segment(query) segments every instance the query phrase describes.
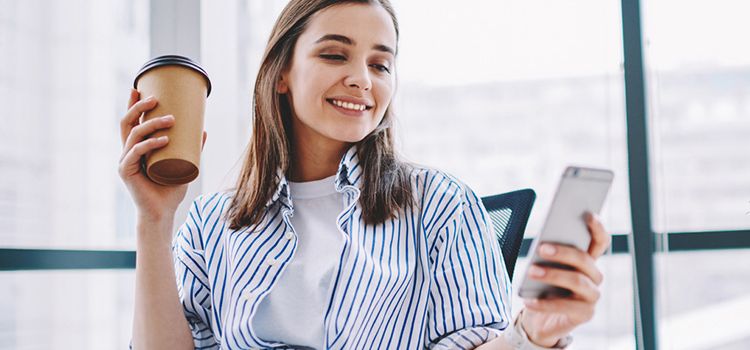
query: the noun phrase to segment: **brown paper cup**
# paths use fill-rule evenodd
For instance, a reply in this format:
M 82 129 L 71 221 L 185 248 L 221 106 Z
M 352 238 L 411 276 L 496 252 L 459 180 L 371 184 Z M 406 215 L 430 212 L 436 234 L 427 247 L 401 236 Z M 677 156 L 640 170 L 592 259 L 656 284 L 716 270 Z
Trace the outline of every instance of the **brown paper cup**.
M 134 86 L 143 98 L 153 95 L 159 101 L 156 107 L 143 115 L 141 122 L 171 114 L 176 120 L 171 128 L 155 132 L 148 137 L 168 136 L 169 140 L 165 147 L 149 152 L 145 158 L 146 175 L 153 181 L 163 185 L 176 185 L 189 183 L 198 177 L 199 171 L 206 98 L 210 95 L 211 86 L 210 81 L 205 71 L 193 61 L 183 56 L 169 55 L 155 58 L 146 63 L 135 78 Z

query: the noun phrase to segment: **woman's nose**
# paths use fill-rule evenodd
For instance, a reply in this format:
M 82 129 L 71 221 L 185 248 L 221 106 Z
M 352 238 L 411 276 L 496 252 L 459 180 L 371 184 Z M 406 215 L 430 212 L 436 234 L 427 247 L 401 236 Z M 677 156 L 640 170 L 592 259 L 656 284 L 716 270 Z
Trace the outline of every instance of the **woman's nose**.
M 372 82 L 370 76 L 367 65 L 360 65 L 352 66 L 344 82 L 348 87 L 358 88 L 366 91 L 370 90 L 372 86 Z

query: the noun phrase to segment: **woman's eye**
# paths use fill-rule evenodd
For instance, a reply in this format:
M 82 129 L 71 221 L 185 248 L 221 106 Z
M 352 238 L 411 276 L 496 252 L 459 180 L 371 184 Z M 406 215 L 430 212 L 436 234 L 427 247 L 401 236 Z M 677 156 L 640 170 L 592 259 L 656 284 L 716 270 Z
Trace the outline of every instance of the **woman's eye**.
M 387 73 L 391 73 L 390 72 L 389 68 L 384 65 L 378 64 L 372 64 L 371 66 L 381 72 Z
M 320 57 L 327 60 L 331 60 L 342 61 L 346 60 L 346 57 L 342 56 L 343 55 L 329 54 L 321 54 Z

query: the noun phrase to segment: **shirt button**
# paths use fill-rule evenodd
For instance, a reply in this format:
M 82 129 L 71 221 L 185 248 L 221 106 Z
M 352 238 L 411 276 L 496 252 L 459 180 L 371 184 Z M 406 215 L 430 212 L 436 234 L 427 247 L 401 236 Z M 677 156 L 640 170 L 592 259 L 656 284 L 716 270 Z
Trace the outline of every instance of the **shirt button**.
M 277 264 L 277 260 L 274 258 L 270 258 L 267 260 L 267 264 L 271 266 L 273 266 Z
M 286 233 L 286 239 L 288 240 L 292 240 L 294 237 L 294 233 L 290 231 Z

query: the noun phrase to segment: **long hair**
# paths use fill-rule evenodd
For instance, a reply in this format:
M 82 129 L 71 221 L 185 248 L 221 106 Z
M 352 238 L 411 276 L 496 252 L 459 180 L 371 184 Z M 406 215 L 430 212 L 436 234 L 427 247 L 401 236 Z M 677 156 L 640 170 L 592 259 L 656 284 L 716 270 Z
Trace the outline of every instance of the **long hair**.
M 272 197 L 279 184 L 278 170 L 286 174 L 290 166 L 291 107 L 284 95 L 277 93 L 276 86 L 283 72 L 291 63 L 294 47 L 300 35 L 304 32 L 312 15 L 330 6 L 347 3 L 377 4 L 383 7 L 391 16 L 398 41 L 398 25 L 394 10 L 388 0 L 292 0 L 283 10 L 275 24 L 266 47 L 256 80 L 253 98 L 253 129 L 241 171 L 236 184 L 236 191 L 226 215 L 232 230 L 259 224 L 266 209 L 266 204 Z M 390 105 L 386 110 L 382 121 L 371 133 L 357 143 L 357 153 L 362 169 L 362 192 L 359 199 L 364 221 L 369 224 L 380 223 L 396 215 L 399 209 L 414 204 L 414 195 L 410 180 L 411 165 L 400 160 L 394 147 L 393 115 Z

